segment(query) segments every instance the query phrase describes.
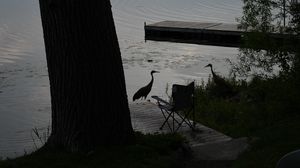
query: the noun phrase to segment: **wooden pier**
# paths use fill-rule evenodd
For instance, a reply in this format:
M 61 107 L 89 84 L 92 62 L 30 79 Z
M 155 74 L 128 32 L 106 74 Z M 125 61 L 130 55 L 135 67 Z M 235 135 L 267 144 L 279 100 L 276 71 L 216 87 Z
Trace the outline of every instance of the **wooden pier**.
M 203 125 L 197 122 L 195 130 L 191 130 L 189 126 L 185 122 L 178 131 L 186 140 L 192 151 L 193 157 L 191 161 L 194 165 L 202 165 L 203 168 L 203 163 L 210 163 L 210 161 L 217 164 L 225 162 L 234 160 L 243 152 L 248 148 L 247 138 L 241 138 L 235 139 L 213 129 Z M 170 129 L 165 125 L 162 130 L 160 128 L 165 119 L 157 105 L 150 102 L 146 102 L 130 104 L 129 106 L 131 113 L 131 117 L 132 125 L 135 131 L 139 131 L 145 134 L 170 133 Z M 214 165 L 209 167 L 215 167 Z
M 145 40 L 164 41 L 176 42 L 197 44 L 230 47 L 245 47 L 242 43 L 242 37 L 244 33 L 252 33 L 238 28 L 238 24 L 219 23 L 199 22 L 168 21 L 163 21 L 157 23 L 146 25 L 146 22 L 144 27 L 145 31 Z M 290 46 L 290 50 L 295 50 L 294 44 L 297 44 L 300 40 L 298 36 L 293 35 L 289 34 L 269 33 L 268 37 L 270 41 L 277 43 L 277 46 L 287 45 Z M 260 49 L 268 48 L 268 45 L 264 46 L 262 45 Z M 252 48 L 252 47 L 257 48 L 257 46 L 246 46 Z
M 212 45 L 218 46 L 233 47 L 239 47 L 241 43 L 241 38 L 243 31 L 239 29 L 237 24 L 215 23 L 188 22 L 178 21 L 163 21 L 157 23 L 146 25 L 146 22 L 144 27 L 145 31 L 145 40 L 163 41 L 178 42 L 197 44 Z
M 165 120 L 160 110 L 157 105 L 150 102 L 146 102 L 139 104 L 131 104 L 129 105 L 131 113 L 132 124 L 135 131 L 139 131 L 145 134 L 166 133 L 170 133 L 170 130 L 166 124 L 161 131 L 160 127 Z M 182 127 L 177 132 L 181 134 L 189 141 L 190 146 L 198 146 L 212 143 L 228 141 L 232 140 L 232 138 L 217 131 L 203 125 L 199 123 L 196 124 L 196 131 L 192 131 L 187 124 L 183 123 Z

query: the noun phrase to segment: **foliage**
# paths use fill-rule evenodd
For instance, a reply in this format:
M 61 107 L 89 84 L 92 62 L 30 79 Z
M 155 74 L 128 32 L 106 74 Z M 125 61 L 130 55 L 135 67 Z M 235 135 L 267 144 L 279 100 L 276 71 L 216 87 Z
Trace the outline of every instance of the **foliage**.
M 273 19 L 271 11 L 274 6 L 273 2 L 270 0 L 244 0 L 243 15 L 241 19 L 239 19 L 240 23 L 240 28 L 244 29 L 248 31 L 269 32 L 270 32 L 274 31 L 274 27 L 271 23 Z
M 60 167 L 66 168 L 81 167 L 90 168 L 98 167 L 105 168 L 134 167 L 138 168 L 142 167 L 145 168 L 160 167 L 164 168 L 171 167 L 178 167 L 179 165 L 176 160 L 176 156 L 175 152 L 181 145 L 183 138 L 176 134 L 171 134 L 143 135 L 140 133 L 136 133 L 136 144 L 128 146 L 102 146 L 93 152 L 87 154 L 81 153 L 71 153 L 57 149 L 50 149 L 45 147 L 34 153 L 26 156 L 15 159 L 3 161 L 0 161 L 0 167 L 3 168 L 18 167 L 22 168 L 41 167 L 45 168 Z
M 234 167 L 262 167 L 267 168 L 275 167 L 276 163 L 284 154 L 300 148 L 300 136 L 299 132 L 300 126 L 300 96 L 300 45 L 299 41 L 300 9 L 300 4 L 286 6 L 286 11 L 283 10 L 283 2 L 286 0 L 244 0 L 244 15 L 240 19 L 240 27 L 248 31 L 243 36 L 244 45 L 240 49 L 237 62 L 231 62 L 233 76 L 239 75 L 247 77 L 247 80 L 237 80 L 233 79 L 227 80 L 235 89 L 238 93 L 236 96 L 226 99 L 216 96 L 218 91 L 210 79 L 207 84 L 202 83 L 196 90 L 196 116 L 197 120 L 204 124 L 234 137 L 250 137 L 251 148 L 245 153 L 234 163 Z M 281 38 L 277 39 L 275 33 L 281 33 Z
M 287 1 L 286 5 L 283 5 L 285 1 L 281 0 L 244 0 L 243 15 L 242 17 L 238 19 L 241 28 L 248 31 L 243 36 L 243 44 L 240 50 L 237 61 L 236 63 L 231 62 L 232 66 L 232 73 L 242 75 L 240 76 L 256 75 L 271 76 L 275 74 L 288 74 L 293 70 L 295 62 L 295 54 L 297 46 L 296 45 L 299 41 L 299 13 L 300 9 L 299 4 L 293 4 Z M 281 35 L 276 35 L 273 33 L 281 33 Z M 282 23 L 289 22 L 286 24 Z
M 299 33 L 299 23 L 300 19 L 299 13 L 300 3 L 294 2 L 291 0 L 243 0 L 244 4 L 243 11 L 243 15 L 241 18 L 237 18 L 237 20 L 240 24 L 240 28 L 253 32 L 261 32 L 265 33 L 280 32 L 284 33 L 285 32 L 289 32 L 293 31 L 293 33 Z
M 210 80 L 205 85 L 204 81 L 196 90 L 196 119 L 201 123 L 234 137 L 248 137 L 251 141 L 251 148 L 234 163 L 234 167 L 275 167 L 277 161 L 285 154 L 289 152 L 300 148 L 300 136 L 299 132 L 300 126 L 300 96 L 300 91 L 297 80 L 285 76 L 269 78 L 265 78 L 256 76 L 249 81 L 231 79 L 227 80 L 235 89 L 239 94 L 233 97 L 225 99 L 216 96 L 214 83 Z
M 290 24 L 289 26 L 291 30 L 289 31 L 296 32 L 300 32 L 300 11 L 299 13 L 300 9 L 300 3 L 297 3 L 293 5 L 290 8 L 291 20 L 289 24 Z
M 250 150 L 242 155 L 240 157 L 234 164 L 233 168 L 254 168 L 252 167 L 261 168 L 274 168 L 281 157 L 290 152 L 296 150 L 300 148 L 300 137 L 299 132 L 300 126 L 299 122 L 300 118 L 299 117 L 292 118 L 292 117 L 287 120 L 283 120 L 279 122 L 271 127 L 264 128 L 256 132 L 257 140 L 252 142 Z
M 210 82 L 197 86 L 196 93 L 196 104 L 197 118 L 201 123 L 206 124 L 215 128 L 234 137 L 245 136 L 251 136 L 257 130 L 275 124 L 283 118 L 290 115 L 299 114 L 300 110 L 300 106 L 298 102 L 300 101 L 299 94 L 299 89 L 296 83 L 291 80 L 279 77 L 275 78 L 264 78 L 257 76 L 248 82 L 241 80 L 238 81 L 233 79 L 227 80 L 234 88 L 239 93 L 233 97 L 225 99 L 216 96 L 214 83 Z

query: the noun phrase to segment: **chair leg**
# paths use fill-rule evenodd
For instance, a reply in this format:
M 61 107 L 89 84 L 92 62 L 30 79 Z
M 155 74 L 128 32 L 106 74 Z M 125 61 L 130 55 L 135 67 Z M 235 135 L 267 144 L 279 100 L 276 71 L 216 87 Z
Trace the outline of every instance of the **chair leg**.
M 162 129 L 165 125 L 166 124 L 167 124 L 171 132 L 176 132 L 175 130 L 176 126 L 175 128 L 175 121 L 177 124 L 181 124 L 180 123 L 175 117 L 175 111 L 170 111 L 162 109 L 161 110 L 161 111 L 165 119 L 165 120 L 159 129 L 162 130 Z M 172 123 L 170 126 L 169 119 L 172 118 Z
M 167 123 L 167 124 L 170 130 L 171 128 L 171 127 L 169 123 L 168 122 L 168 121 L 171 116 L 171 114 L 165 110 L 161 109 L 161 111 L 165 119 L 164 123 L 163 123 L 159 129 L 162 130 L 162 129 L 166 123 Z M 165 114 L 166 112 L 168 115 L 167 117 Z
M 194 132 L 195 128 L 195 124 L 196 124 L 194 120 L 192 122 L 187 118 L 192 114 L 190 114 L 192 110 L 188 110 L 190 111 L 186 112 L 184 116 L 183 116 L 180 114 L 176 112 L 177 115 L 181 118 L 181 122 L 179 123 L 178 124 L 177 129 L 176 127 L 175 132 L 179 130 L 179 128 L 183 125 L 181 124 L 186 123 Z M 194 113 L 192 117 L 194 118 Z
M 174 128 L 175 128 L 174 124 L 175 120 L 174 112 L 172 112 L 173 116 L 171 117 L 173 118 L 172 122 L 173 126 L 172 124 L 172 130 L 170 131 L 174 132 Z

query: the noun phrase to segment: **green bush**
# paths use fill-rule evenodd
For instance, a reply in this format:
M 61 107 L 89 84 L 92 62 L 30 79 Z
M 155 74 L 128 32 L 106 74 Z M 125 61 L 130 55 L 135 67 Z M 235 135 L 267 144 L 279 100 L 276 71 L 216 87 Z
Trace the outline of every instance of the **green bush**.
M 275 167 L 279 159 L 287 153 L 300 148 L 300 136 L 299 132 L 300 126 L 300 117 L 299 112 L 300 102 L 298 80 L 289 76 L 278 76 L 271 78 L 255 77 L 250 81 L 239 81 L 227 80 L 237 92 L 236 96 L 224 98 L 218 96 L 215 92 L 215 85 L 211 80 L 206 84 L 203 83 L 196 88 L 196 119 L 201 123 L 234 137 L 249 137 L 250 149 L 238 158 L 234 163 L 233 167 L 238 168 L 250 168 L 254 167 L 269 168 Z
M 299 88 L 288 80 L 277 77 L 271 79 L 259 77 L 254 77 L 250 82 L 242 81 L 237 81 L 233 79 L 227 81 L 233 88 L 237 92 L 234 96 L 226 98 L 220 97 L 214 93 L 217 91 L 214 83 L 209 80 L 207 84 L 202 83 L 201 85 L 196 87 L 196 116 L 197 120 L 216 129 L 235 137 L 240 136 L 250 136 L 255 131 L 265 127 L 274 125 L 280 120 L 294 114 L 299 114 L 299 96 L 297 96 Z

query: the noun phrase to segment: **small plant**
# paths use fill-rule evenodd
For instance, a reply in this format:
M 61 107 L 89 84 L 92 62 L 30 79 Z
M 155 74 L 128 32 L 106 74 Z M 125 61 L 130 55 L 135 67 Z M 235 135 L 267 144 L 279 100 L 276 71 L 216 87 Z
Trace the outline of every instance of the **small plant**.
M 47 126 L 45 130 L 45 128 L 39 128 L 39 129 L 36 127 L 32 129 L 31 135 L 35 148 L 38 149 L 38 146 L 41 146 L 45 144 L 50 135 L 50 126 Z M 37 144 L 36 139 L 38 140 L 39 144 L 39 145 Z M 41 133 L 39 132 L 44 131 Z
M 168 101 L 171 105 L 172 103 L 172 97 L 169 93 L 169 90 L 170 86 L 168 82 L 166 85 L 166 87 L 165 92 L 168 98 Z

